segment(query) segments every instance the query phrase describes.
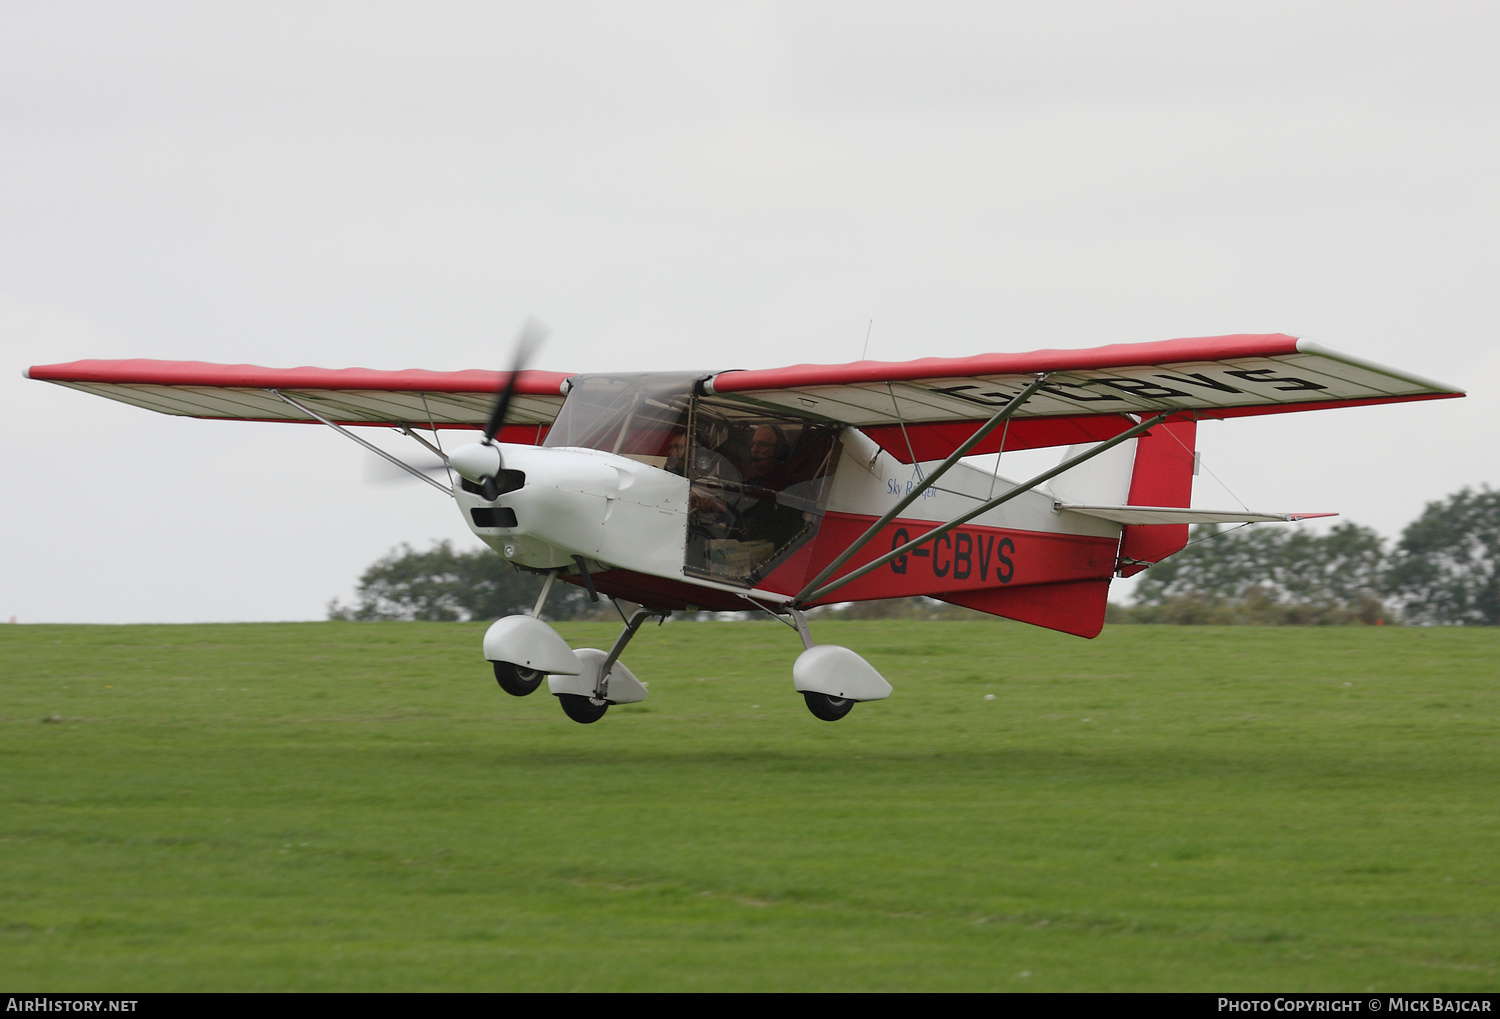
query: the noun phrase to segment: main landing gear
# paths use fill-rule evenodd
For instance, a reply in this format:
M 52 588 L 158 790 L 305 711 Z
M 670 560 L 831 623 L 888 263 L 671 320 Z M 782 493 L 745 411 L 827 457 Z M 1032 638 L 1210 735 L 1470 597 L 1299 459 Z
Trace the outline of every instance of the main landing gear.
M 539 688 L 544 678 L 569 719 L 587 725 L 602 719 L 611 704 L 633 703 L 646 699 L 646 689 L 618 658 L 629 641 L 649 617 L 667 615 L 666 610 L 655 610 L 616 600 L 616 604 L 629 615 L 627 623 L 609 652 L 591 648 L 572 650 L 552 628 L 534 615 L 506 617 L 491 625 L 484 639 L 485 657 L 491 661 L 498 686 L 513 696 L 527 696 Z
M 573 652 L 580 668 L 575 675 L 555 675 L 549 678 L 549 690 L 556 695 L 565 714 L 576 723 L 590 724 L 602 718 L 611 704 L 633 703 L 646 699 L 646 690 L 619 658 L 626 645 L 644 623 L 653 616 L 665 617 L 665 611 L 621 603 L 617 600 L 616 604 L 631 609 L 629 619 L 608 653 L 598 649 L 582 648 Z
M 665 617 L 669 612 L 615 600 L 627 620 L 609 652 L 593 648 L 571 649 L 551 627 L 534 616 L 508 616 L 491 625 L 483 644 L 500 688 L 514 696 L 526 696 L 538 689 L 544 679 L 568 718 L 583 725 L 601 720 L 611 705 L 639 702 L 646 698 L 646 689 L 620 660 L 620 655 L 641 626 L 652 617 Z M 776 617 L 794 627 L 805 644 L 793 667 L 794 687 L 816 719 L 833 722 L 844 718 L 858 702 L 885 699 L 893 689 L 878 672 L 853 650 L 835 645 L 814 645 L 801 611 L 789 609 Z
M 795 609 L 789 609 L 793 624 L 806 648 L 797 659 L 793 667 L 794 688 L 803 695 L 808 710 L 818 719 L 831 722 L 843 719 L 857 702 L 884 699 L 890 696 L 893 688 L 869 663 L 850 649 L 834 645 L 814 645 L 803 614 Z
M 536 691 L 548 676 L 540 670 L 522 667 L 512 663 L 496 661 L 492 663 L 495 676 L 499 686 L 507 693 L 519 697 L 526 696 Z M 563 710 L 568 717 L 577 722 L 587 724 L 594 722 L 603 717 L 609 706 L 609 701 L 597 697 L 568 693 L 558 693 L 558 697 Z

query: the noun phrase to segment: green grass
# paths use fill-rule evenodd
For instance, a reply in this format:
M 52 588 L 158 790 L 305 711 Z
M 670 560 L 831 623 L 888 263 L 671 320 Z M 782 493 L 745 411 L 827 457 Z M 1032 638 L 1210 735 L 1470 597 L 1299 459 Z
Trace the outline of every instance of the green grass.
M 1493 990 L 1500 985 L 1500 630 L 1117 627 L 1091 642 L 1012 624 L 977 622 L 823 623 L 815 636 L 859 650 L 894 683 L 896 694 L 833 725 L 813 719 L 790 689 L 796 636 L 776 623 L 676 624 L 643 630 L 625 657 L 652 695 L 588 727 L 569 722 L 545 691 L 524 700 L 505 696 L 487 675 L 477 624 L 321 624 L 94 627 L 0 626 L 0 985 L 29 990 L 920 990 Z M 559 627 L 574 646 L 609 644 L 614 627 L 583 623 Z

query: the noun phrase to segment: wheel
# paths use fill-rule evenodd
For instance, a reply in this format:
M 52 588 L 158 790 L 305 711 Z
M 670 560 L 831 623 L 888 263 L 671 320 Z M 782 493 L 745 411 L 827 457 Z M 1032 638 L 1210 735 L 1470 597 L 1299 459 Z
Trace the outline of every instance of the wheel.
M 580 695 L 563 693 L 558 695 L 562 708 L 569 718 L 581 724 L 590 724 L 603 717 L 609 706 L 607 701 Z
M 838 698 L 823 694 L 804 690 L 803 695 L 808 708 L 817 718 L 826 721 L 838 721 L 848 714 L 856 702 L 848 698 Z
M 537 689 L 546 675 L 538 670 L 525 668 L 511 663 L 492 662 L 496 680 L 501 688 L 507 693 L 517 697 L 529 695 Z

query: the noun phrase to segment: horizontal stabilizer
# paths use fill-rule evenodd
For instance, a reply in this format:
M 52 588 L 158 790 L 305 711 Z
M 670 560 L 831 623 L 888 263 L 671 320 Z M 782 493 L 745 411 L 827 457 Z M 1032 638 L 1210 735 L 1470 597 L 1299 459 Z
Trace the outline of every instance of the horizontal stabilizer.
M 1064 510 L 1128 525 L 1157 525 L 1264 522 L 1291 522 L 1322 517 L 1336 516 L 1336 513 L 1261 513 L 1237 510 L 1220 511 L 1185 508 L 1119 505 L 1113 506 L 1072 504 L 1059 502 L 1054 505 L 1059 510 Z

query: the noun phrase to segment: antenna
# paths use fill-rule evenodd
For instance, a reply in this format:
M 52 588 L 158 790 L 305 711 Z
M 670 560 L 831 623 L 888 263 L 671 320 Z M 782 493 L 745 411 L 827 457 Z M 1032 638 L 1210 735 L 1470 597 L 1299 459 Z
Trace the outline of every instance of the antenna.
M 873 318 L 871 318 L 867 327 L 867 334 L 865 339 L 864 348 L 862 349 L 861 360 L 865 360 L 867 352 L 870 335 L 873 325 Z

